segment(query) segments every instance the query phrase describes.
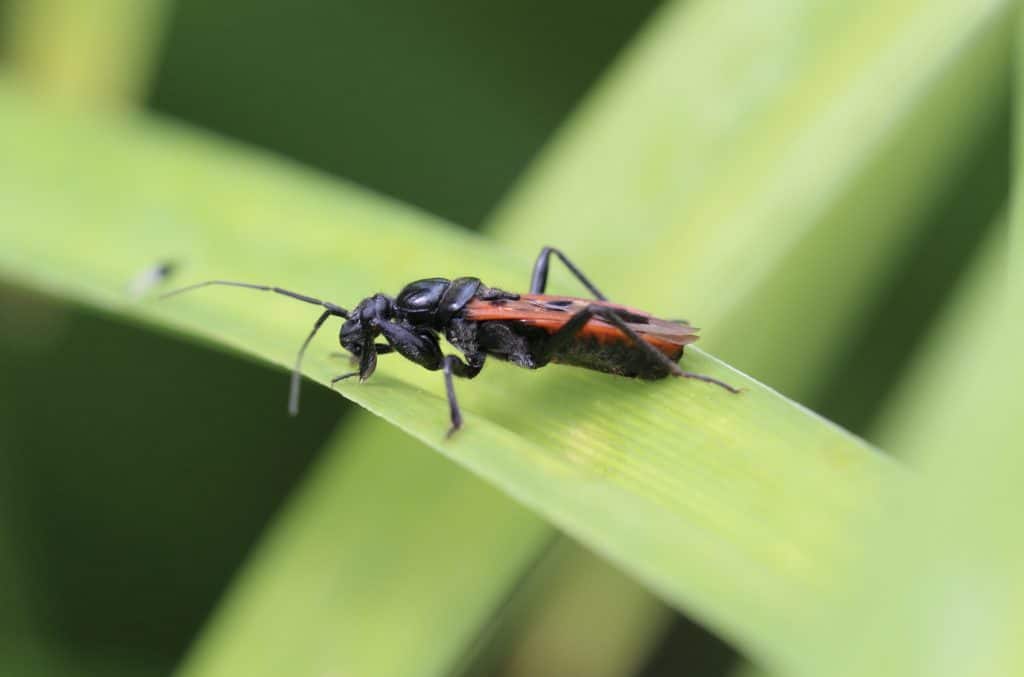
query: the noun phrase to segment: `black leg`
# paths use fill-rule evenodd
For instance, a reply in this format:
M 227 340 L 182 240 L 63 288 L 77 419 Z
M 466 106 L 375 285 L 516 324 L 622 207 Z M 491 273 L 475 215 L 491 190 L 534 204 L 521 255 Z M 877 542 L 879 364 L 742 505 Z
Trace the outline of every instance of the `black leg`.
M 371 377 L 376 368 L 377 362 L 377 352 L 372 341 L 367 341 L 363 345 L 359 362 L 359 368 L 358 372 L 360 382 L 364 382 Z
M 390 353 L 395 350 L 388 344 L 373 343 L 369 341 L 362 347 L 361 356 L 347 353 L 335 353 L 332 355 L 339 355 L 348 356 L 353 360 L 352 364 L 359 363 L 359 369 L 355 371 L 349 372 L 332 378 L 330 383 L 332 387 L 338 382 L 354 376 L 359 376 L 362 383 L 369 378 L 375 370 L 377 361 L 377 355 Z
M 378 327 L 392 349 L 408 359 L 429 370 L 443 370 L 450 411 L 451 427 L 447 435 L 453 434 L 462 424 L 462 418 L 453 386 L 453 376 L 471 379 L 481 371 L 485 360 L 485 353 L 471 353 L 466 355 L 467 363 L 454 356 L 444 356 L 441 352 L 437 336 L 427 331 L 418 331 L 404 324 L 378 319 Z M 355 374 L 344 374 L 333 379 L 332 383 L 352 376 Z
M 740 393 L 738 389 L 728 384 L 709 376 L 683 370 L 666 355 L 644 340 L 617 314 L 614 308 L 597 305 L 590 305 L 577 313 L 561 328 L 551 336 L 547 343 L 543 357 L 545 361 L 549 360 L 551 355 L 572 341 L 590 319 L 597 317 L 613 325 L 629 337 L 638 348 L 642 350 L 654 361 L 662 365 L 674 376 L 694 379 L 717 385 L 733 393 Z
M 352 353 L 341 351 L 332 351 L 328 356 L 332 358 L 349 358 L 350 364 L 354 365 L 360 363 L 360 358 Z M 394 349 L 389 344 L 383 343 L 376 343 L 374 346 L 375 350 L 378 355 L 394 352 Z
M 536 356 L 538 367 L 543 366 L 550 362 L 551 356 L 570 343 L 584 327 L 589 320 L 593 318 L 595 306 L 591 305 L 586 307 L 574 315 L 561 327 L 548 338 L 544 345 L 543 352 Z
M 544 247 L 537 259 L 533 270 L 530 290 L 530 294 L 541 294 L 545 292 L 547 280 L 550 258 L 552 254 L 558 257 L 577 279 L 599 300 L 608 300 L 587 278 L 560 250 L 550 247 Z
M 377 324 L 379 329 L 394 351 L 413 362 L 429 370 L 439 370 L 442 366 L 443 356 L 436 336 L 428 331 L 418 331 L 411 327 L 386 320 L 378 319 Z
M 484 354 L 466 356 L 470 361 L 469 365 L 463 362 L 456 356 L 452 355 L 445 356 L 443 364 L 443 370 L 447 395 L 450 411 L 451 426 L 447 434 L 448 438 L 462 426 L 462 417 L 454 389 L 453 376 L 472 379 L 483 369 Z
M 331 386 L 333 387 L 335 383 L 359 375 L 360 371 L 354 371 L 352 372 L 346 373 L 332 378 L 330 382 Z
M 719 386 L 734 394 L 739 394 L 741 390 L 722 381 L 706 375 L 688 371 L 682 370 L 676 376 L 698 380 Z

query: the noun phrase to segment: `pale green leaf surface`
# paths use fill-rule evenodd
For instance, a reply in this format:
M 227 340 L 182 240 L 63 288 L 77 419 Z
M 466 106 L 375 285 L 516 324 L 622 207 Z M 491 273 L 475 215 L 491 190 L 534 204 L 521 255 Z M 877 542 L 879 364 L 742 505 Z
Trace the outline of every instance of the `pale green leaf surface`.
M 1024 559 L 1024 539 L 1020 537 L 1019 516 L 1024 509 L 1020 487 L 1024 480 L 1020 453 L 1024 440 L 1018 393 L 1024 370 L 1018 351 L 1024 332 L 1018 309 L 1024 305 L 1019 244 L 1024 221 L 1021 198 L 1024 182 L 1018 173 L 1011 198 L 1011 237 L 997 227 L 915 364 L 879 427 L 878 438 L 895 445 L 917 462 L 926 481 L 888 507 L 896 518 L 881 531 L 858 586 L 851 586 L 851 596 L 861 595 L 837 632 L 823 639 L 820 666 L 842 664 L 844 673 L 939 677 L 968 674 L 984 677 L 1020 674 L 1024 669 L 1024 648 L 1019 640 L 1024 629 L 1024 591 L 1019 582 Z M 856 637 L 860 648 L 853 661 L 837 660 L 848 655 L 849 637 Z M 1017 82 L 1021 82 L 1021 43 L 1018 39 Z M 1020 32 L 1024 16 L 1008 23 Z M 1024 156 L 1019 134 L 1015 158 Z M 1022 129 L 1018 105 L 1016 127 Z
M 799 634 L 817 618 L 855 548 L 848 535 L 874 516 L 873 507 L 900 477 L 896 468 L 861 442 L 703 354 L 695 352 L 683 360 L 687 367 L 726 378 L 747 390 L 739 397 L 693 382 L 642 383 L 557 367 L 536 374 L 497 364 L 476 382 L 459 384 L 468 424 L 454 439 L 445 442 L 446 411 L 439 377 L 396 360 L 384 361 L 371 383 L 344 385 L 341 392 L 484 477 L 644 581 L 671 602 L 693 610 L 738 643 L 769 662 L 797 662 Z M 142 269 L 166 257 L 183 262 L 182 281 L 214 276 L 274 282 L 345 303 L 424 275 L 475 273 L 494 284 L 519 288 L 521 263 L 507 260 L 501 250 L 386 200 L 179 130 L 143 124 L 117 128 L 88 120 L 69 120 L 36 108 L 5 88 L 0 95 L 0 118 L 9 149 L 0 162 L 4 198 L 0 203 L 0 269 L 6 277 L 72 299 L 207 338 L 286 366 L 315 312 L 286 299 L 221 288 L 163 303 L 128 302 L 124 285 Z M 326 337 L 312 349 L 306 372 L 322 383 L 338 370 Z
M 1020 489 L 1024 474 L 1019 452 L 1024 442 L 1017 393 L 1024 370 L 1014 354 L 1020 323 L 1006 315 L 1005 236 L 999 228 L 969 280 L 932 336 L 880 430 L 880 439 L 892 441 L 917 462 L 925 481 L 887 506 L 895 518 L 878 533 L 856 586 L 851 584 L 851 602 L 837 632 L 822 635 L 819 669 L 849 655 L 849 637 L 856 637 L 859 648 L 854 661 L 842 660 L 843 673 L 939 677 L 970 674 L 982 677 L 1020 674 L 1024 668 L 1024 651 L 1019 640 L 1024 629 L 1024 591 L 1018 582 L 1024 561 L 1024 541 L 1019 534 L 1019 516 L 1024 507 Z M 963 327 L 970 327 L 971 345 L 965 346 Z
M 875 547 L 869 548 L 862 574 L 851 581 L 851 599 L 837 619 L 836 632 L 826 632 L 810 643 L 822 647 L 809 655 L 808 665 L 793 674 L 812 674 L 838 663 L 850 674 L 939 675 L 999 675 L 1019 673 L 1024 662 L 1010 657 L 1024 623 L 1024 598 L 992 598 L 994 589 L 1012 590 L 1019 567 L 993 550 L 993 543 L 1012 543 L 1002 535 L 1011 504 L 990 494 L 996 486 L 1012 487 L 998 476 L 1020 476 L 1010 455 L 1024 442 L 1024 431 L 1007 429 L 1012 419 L 995 404 L 1005 397 L 990 356 L 1000 354 L 993 339 L 999 325 L 1006 275 L 1007 233 L 1001 218 L 929 335 L 874 426 L 871 437 L 926 473 L 917 490 L 892 501 L 887 509 L 895 519 L 870 537 Z M 735 677 L 755 677 L 771 673 L 748 666 L 733 673 Z M 858 661 L 849 661 L 849 638 L 858 637 Z
M 898 444 L 921 465 L 928 481 L 893 506 L 900 517 L 879 535 L 878 556 L 867 560 L 860 590 L 873 590 L 846 625 L 861 632 L 864 640 L 856 661 L 845 665 L 847 673 L 939 677 L 967 674 L 992 677 L 1024 672 L 1024 591 L 1019 582 L 1024 559 L 1024 539 L 1020 537 L 1019 517 L 1024 509 L 1024 468 L 1020 455 L 1024 440 L 1018 393 L 1024 370 L 1018 350 L 1024 333 L 1019 311 L 1024 304 L 1020 235 L 1024 232 L 1024 177 L 1017 173 L 1010 202 L 1010 236 L 998 227 L 918 360 L 880 428 L 879 437 Z M 835 639 L 824 645 L 823 664 L 844 652 Z M 1024 43 L 1017 41 L 1016 82 L 1024 80 L 1021 58 Z M 1017 134 L 1015 159 L 1024 157 L 1024 136 Z M 872 597 L 885 599 L 884 614 L 870 607 Z M 1019 13 L 1012 24 L 1021 35 L 1024 16 Z M 1015 128 L 1024 129 L 1019 104 Z M 1016 102 L 1021 104 L 1024 90 L 1017 89 Z
M 345 444 L 328 443 L 332 451 L 316 465 L 301 492 L 270 531 L 208 631 L 200 639 L 182 670 L 183 674 L 350 674 L 355 675 L 450 674 L 482 632 L 479 607 L 499 607 L 507 594 L 508 581 L 516 581 L 548 540 L 548 528 L 512 501 L 429 450 L 409 446 L 404 432 L 366 416 L 338 431 Z M 282 571 L 291 575 L 282 583 Z

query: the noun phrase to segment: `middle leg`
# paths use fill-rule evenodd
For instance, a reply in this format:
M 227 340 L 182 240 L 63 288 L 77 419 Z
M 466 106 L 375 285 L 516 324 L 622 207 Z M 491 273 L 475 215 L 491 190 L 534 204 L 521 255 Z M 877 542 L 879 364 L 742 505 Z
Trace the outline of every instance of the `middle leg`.
M 472 379 L 482 370 L 485 358 L 483 353 L 467 355 L 468 364 L 464 362 L 454 355 L 448 355 L 444 357 L 443 368 L 447 398 L 449 403 L 451 427 L 447 433 L 448 438 L 462 426 L 463 420 L 454 389 L 453 376 Z

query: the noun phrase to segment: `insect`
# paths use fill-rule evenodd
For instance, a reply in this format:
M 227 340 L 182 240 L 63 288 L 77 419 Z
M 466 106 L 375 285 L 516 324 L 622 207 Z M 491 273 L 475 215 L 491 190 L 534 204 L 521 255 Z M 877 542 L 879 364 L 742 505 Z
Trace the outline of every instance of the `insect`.
M 463 420 L 453 385 L 453 377 L 472 379 L 481 371 L 488 355 L 528 369 L 537 369 L 553 362 L 649 380 L 672 376 L 698 379 L 738 394 L 739 390 L 721 380 L 681 369 L 677 363 L 685 346 L 698 340 L 697 330 L 684 321 L 667 321 L 635 309 L 610 302 L 560 250 L 544 246 L 534 265 L 529 294 L 517 294 L 486 286 L 476 277 L 422 279 L 407 284 L 394 298 L 379 292 L 361 301 L 350 311 L 330 302 L 274 286 L 223 280 L 205 281 L 164 293 L 162 299 L 206 286 L 225 285 L 272 292 L 324 308 L 298 351 L 290 382 L 289 413 L 297 414 L 303 354 L 320 328 L 332 316 L 344 319 L 339 336 L 340 345 L 358 361 L 358 370 L 332 378 L 331 384 L 356 376 L 363 382 L 375 372 L 378 356 L 395 352 L 427 369 L 443 371 L 450 414 L 449 436 L 461 427 Z M 544 294 L 552 255 L 558 258 L 593 296 L 594 300 Z M 441 334 L 465 356 L 443 355 L 439 341 Z

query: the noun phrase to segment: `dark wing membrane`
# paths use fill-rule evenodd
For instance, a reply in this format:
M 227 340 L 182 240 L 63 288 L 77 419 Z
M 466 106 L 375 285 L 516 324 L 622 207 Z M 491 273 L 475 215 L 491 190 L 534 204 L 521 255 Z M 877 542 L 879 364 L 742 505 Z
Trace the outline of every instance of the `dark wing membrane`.
M 687 324 L 672 322 L 654 317 L 640 310 L 612 303 L 560 296 L 526 294 L 515 300 L 490 301 L 475 299 L 465 306 L 465 317 L 470 320 L 483 321 L 492 320 L 519 321 L 543 328 L 552 333 L 560 328 L 574 315 L 590 305 L 600 305 L 616 309 L 627 325 L 645 340 L 667 354 L 677 352 L 678 348 L 696 341 L 698 329 Z M 587 323 L 581 333 L 602 340 L 621 340 L 625 337 L 618 328 L 598 318 L 594 318 Z

